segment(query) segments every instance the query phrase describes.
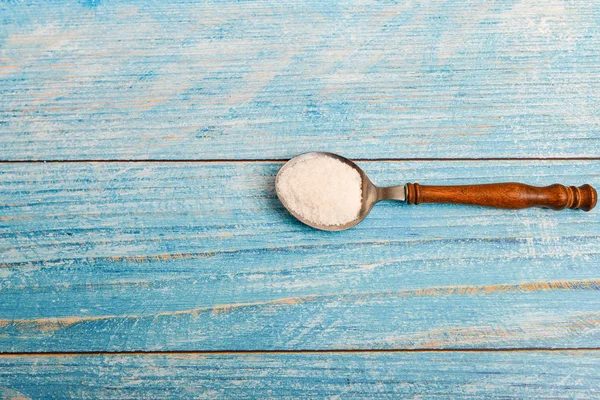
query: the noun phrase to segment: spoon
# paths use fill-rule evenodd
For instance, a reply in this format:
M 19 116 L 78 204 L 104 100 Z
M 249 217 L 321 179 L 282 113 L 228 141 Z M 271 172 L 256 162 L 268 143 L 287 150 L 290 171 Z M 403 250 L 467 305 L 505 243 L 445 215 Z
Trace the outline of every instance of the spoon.
M 472 205 L 508 209 L 520 209 L 532 207 L 542 207 L 560 210 L 567 208 L 588 211 L 595 207 L 597 200 L 597 191 L 591 186 L 586 184 L 579 187 L 556 184 L 544 187 L 537 187 L 515 182 L 487 184 L 451 186 L 427 186 L 416 183 L 387 187 L 379 187 L 373 184 L 364 171 L 351 161 L 339 155 L 325 152 L 312 152 L 299 155 L 288 161 L 279 171 L 276 178 L 276 188 L 277 196 L 284 206 L 292 215 L 305 224 L 317 229 L 329 231 L 339 231 L 348 229 L 360 223 L 368 214 L 376 203 L 383 200 L 394 200 L 404 202 L 408 204 L 437 203 Z M 362 197 L 360 210 L 354 220 L 338 225 L 327 225 L 308 220 L 290 208 L 280 190 L 280 178 L 283 172 L 300 162 L 304 162 L 318 157 L 328 157 L 339 161 L 354 169 L 360 175 L 361 181 Z

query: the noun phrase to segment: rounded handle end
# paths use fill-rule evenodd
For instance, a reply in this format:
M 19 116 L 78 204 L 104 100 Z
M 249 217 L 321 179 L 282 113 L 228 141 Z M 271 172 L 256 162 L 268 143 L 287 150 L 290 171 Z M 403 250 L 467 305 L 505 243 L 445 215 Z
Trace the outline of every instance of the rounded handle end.
M 580 209 L 586 212 L 592 210 L 596 206 L 598 197 L 596 191 L 593 187 L 588 184 L 583 185 L 578 187 L 573 186 L 567 187 L 568 197 L 567 203 L 567 207 L 571 209 Z

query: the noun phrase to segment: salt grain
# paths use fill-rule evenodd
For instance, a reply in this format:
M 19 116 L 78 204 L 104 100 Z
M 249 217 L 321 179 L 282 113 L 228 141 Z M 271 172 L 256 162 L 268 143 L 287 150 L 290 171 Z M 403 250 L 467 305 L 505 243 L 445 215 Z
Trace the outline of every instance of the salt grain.
M 316 224 L 329 226 L 345 224 L 354 220 L 358 217 L 361 208 L 362 194 L 362 180 L 360 174 L 352 167 L 332 157 L 314 157 L 291 164 L 280 173 L 277 184 L 278 193 L 287 207 L 304 219 Z

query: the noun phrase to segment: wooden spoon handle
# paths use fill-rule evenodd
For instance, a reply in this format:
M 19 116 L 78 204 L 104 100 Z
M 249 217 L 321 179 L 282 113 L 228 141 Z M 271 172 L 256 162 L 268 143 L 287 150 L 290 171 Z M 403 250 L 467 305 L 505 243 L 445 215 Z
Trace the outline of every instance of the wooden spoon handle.
M 406 199 L 408 204 L 433 203 L 445 203 L 473 205 L 509 209 L 519 209 L 533 207 L 545 207 L 557 210 L 568 208 L 589 211 L 597 204 L 597 191 L 591 186 L 586 184 L 579 187 L 556 184 L 544 187 L 537 187 L 519 183 L 504 183 L 456 186 L 427 186 L 409 182 L 406 186 Z

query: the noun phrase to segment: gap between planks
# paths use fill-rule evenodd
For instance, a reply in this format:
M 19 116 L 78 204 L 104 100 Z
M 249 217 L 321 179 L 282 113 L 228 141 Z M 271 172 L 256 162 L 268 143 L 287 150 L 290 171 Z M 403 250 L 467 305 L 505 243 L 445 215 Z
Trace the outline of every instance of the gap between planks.
M 290 158 L 282 159 L 76 159 L 54 160 L 0 160 L 0 164 L 57 163 L 221 163 L 225 162 L 234 163 L 280 163 L 287 162 Z M 491 161 L 600 161 L 600 157 L 525 157 L 517 158 L 495 157 L 486 157 L 482 158 L 349 158 L 357 162 L 412 162 L 416 161 L 421 162 L 468 162 Z
M 10 352 L 0 353 L 0 358 L 21 357 L 60 357 L 83 356 L 124 356 L 128 355 L 133 356 L 158 355 L 216 355 L 221 354 L 225 355 L 264 354 L 314 354 L 357 353 L 492 353 L 515 352 L 595 352 L 600 351 L 600 347 L 573 347 L 555 348 L 533 347 L 520 347 L 518 348 L 477 348 L 443 349 L 418 348 L 412 349 L 332 349 L 276 350 L 190 350 L 136 351 L 89 351 L 71 352 L 67 351 L 63 352 Z

